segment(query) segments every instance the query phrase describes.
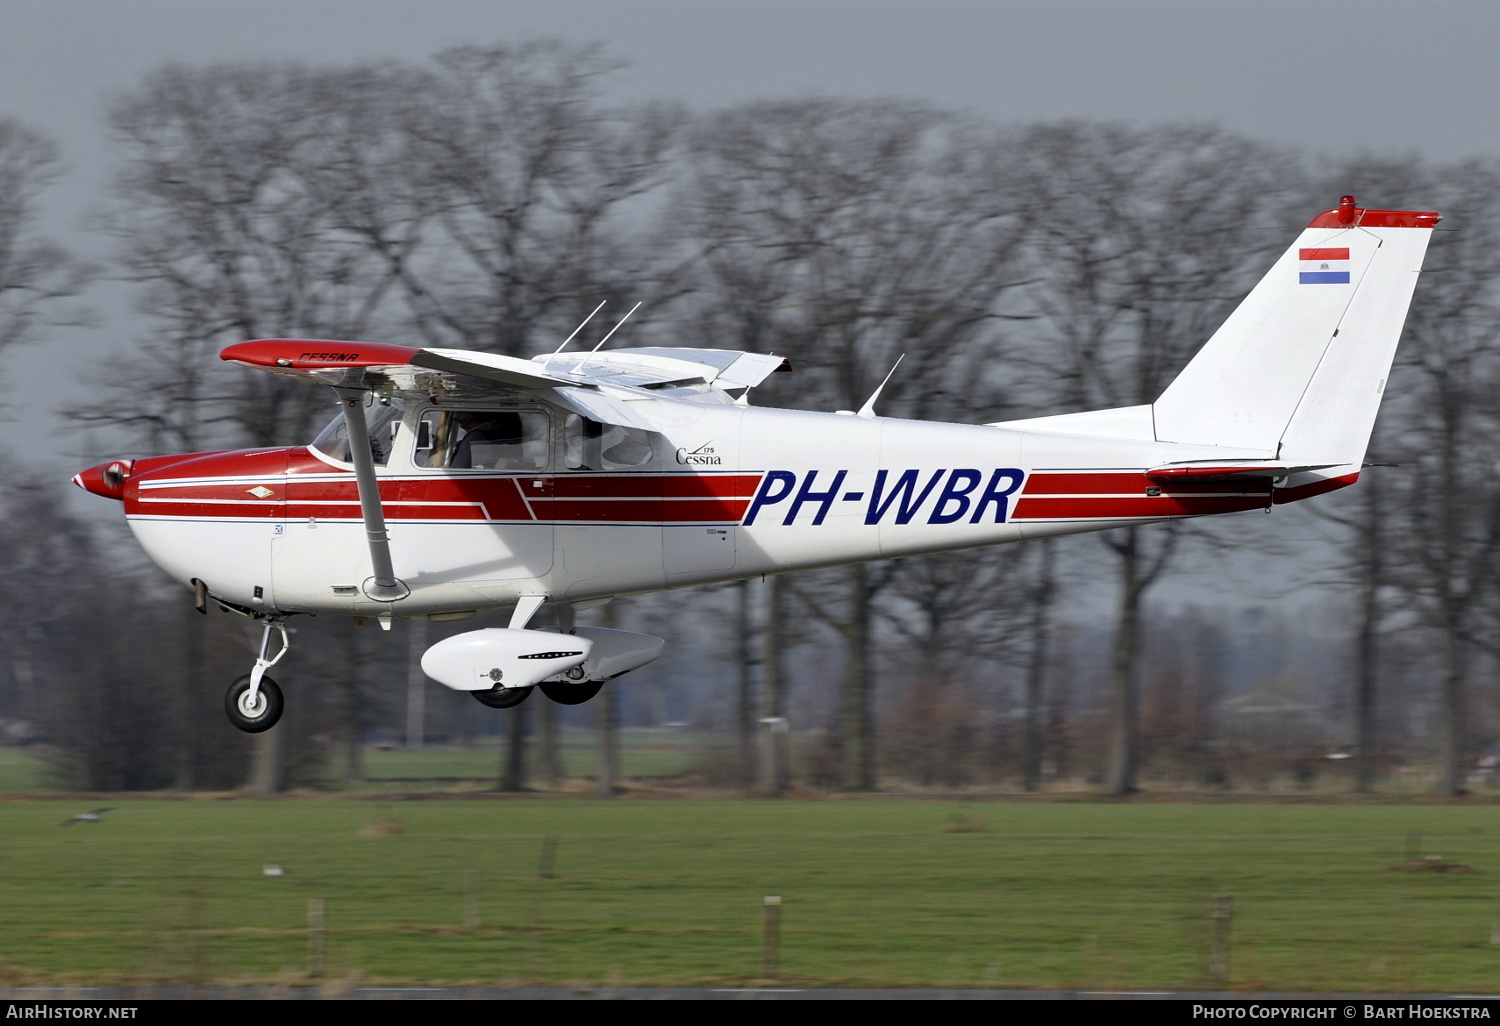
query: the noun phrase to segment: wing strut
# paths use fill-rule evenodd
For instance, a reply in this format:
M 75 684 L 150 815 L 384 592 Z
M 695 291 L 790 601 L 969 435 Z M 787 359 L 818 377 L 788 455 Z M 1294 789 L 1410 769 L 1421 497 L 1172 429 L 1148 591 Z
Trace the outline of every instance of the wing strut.
M 411 589 L 395 578 L 371 448 L 364 408 L 365 398 L 369 393 L 362 389 L 336 388 L 342 404 L 363 519 L 374 572 L 374 576 L 364 582 L 363 591 L 370 599 L 380 602 L 392 602 L 408 597 Z

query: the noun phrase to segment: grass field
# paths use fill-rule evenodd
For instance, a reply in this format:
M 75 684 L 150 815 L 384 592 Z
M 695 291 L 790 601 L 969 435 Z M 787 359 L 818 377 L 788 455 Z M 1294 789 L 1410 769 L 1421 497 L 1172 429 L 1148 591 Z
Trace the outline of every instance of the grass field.
M 371 749 L 365 753 L 366 773 L 370 784 L 386 791 L 390 782 L 417 784 L 425 780 L 470 780 L 492 786 L 500 771 L 499 739 L 486 739 L 484 747 L 462 748 L 449 746 L 416 751 Z M 677 776 L 690 768 L 694 752 L 701 747 L 699 736 L 691 733 L 628 727 L 620 731 L 621 774 L 628 778 L 656 778 Z M 559 747 L 565 774 L 577 777 L 593 776 L 597 767 L 597 741 L 593 731 L 562 730 Z M 534 744 L 529 754 L 535 760 Z
M 10 749 L 0 749 L 0 794 L 25 793 L 61 789 L 50 778 L 44 760 L 33 751 Z
M 1212 894 L 1233 895 L 1232 986 L 1277 990 L 1500 991 L 1500 947 L 1490 944 L 1500 873 L 1500 809 L 1485 806 L 1108 804 L 837 800 L 807 802 L 547 799 L 377 802 L 338 800 L 118 801 L 101 825 L 59 825 L 87 803 L 22 800 L 0 803 L 0 982 L 161 980 L 300 981 L 307 972 L 309 898 L 327 901 L 327 976 L 385 982 L 739 983 L 760 977 L 762 896 L 782 895 L 782 978 L 793 983 L 1159 989 L 1202 984 L 1206 970 Z M 1410 853 L 1411 832 L 1421 832 L 1419 853 L 1474 868 L 1478 873 L 1390 872 Z M 464 926 L 466 878 L 481 871 L 481 925 Z M 554 878 L 538 878 L 538 859 L 547 835 L 558 837 Z
M 415 751 L 368 746 L 364 754 L 366 780 L 352 785 L 336 778 L 340 767 L 338 753 L 331 750 L 321 786 L 330 790 L 381 792 L 448 790 L 493 790 L 501 772 L 501 740 L 492 737 L 479 739 L 471 746 L 439 745 Z M 619 731 L 621 775 L 634 780 L 672 778 L 689 771 L 706 743 L 701 735 L 685 731 L 650 728 L 626 728 Z M 51 770 L 40 748 L 0 748 L 0 795 L 15 794 L 56 793 L 67 789 Z M 560 733 L 560 750 L 564 772 L 581 784 L 597 770 L 597 739 L 591 730 L 563 729 Z M 535 744 L 528 751 L 529 761 L 535 763 Z

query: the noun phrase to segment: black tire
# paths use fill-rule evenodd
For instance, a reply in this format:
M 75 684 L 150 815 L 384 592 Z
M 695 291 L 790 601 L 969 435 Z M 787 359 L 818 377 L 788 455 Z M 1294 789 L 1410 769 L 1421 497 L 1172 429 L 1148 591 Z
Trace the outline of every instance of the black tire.
M 497 688 L 487 691 L 470 691 L 471 695 L 482 704 L 490 708 L 499 709 L 506 709 L 518 705 L 531 695 L 534 687 L 529 686 L 521 688 Z
M 543 694 L 554 703 L 571 706 L 586 703 L 597 695 L 603 686 L 603 681 L 586 681 L 575 683 L 544 683 L 540 685 Z
M 262 676 L 259 686 L 257 708 L 249 709 L 244 706 L 243 699 L 248 697 L 251 676 L 245 675 L 231 683 L 225 697 L 225 709 L 229 720 L 239 730 L 250 733 L 264 732 L 272 727 L 279 721 L 285 706 L 280 688 L 270 676 Z

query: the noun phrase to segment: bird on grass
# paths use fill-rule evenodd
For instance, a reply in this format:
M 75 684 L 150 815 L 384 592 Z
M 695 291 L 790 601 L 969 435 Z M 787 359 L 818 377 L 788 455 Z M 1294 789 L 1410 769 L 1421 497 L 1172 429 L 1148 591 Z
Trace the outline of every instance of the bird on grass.
M 61 825 L 72 825 L 76 823 L 97 823 L 102 822 L 104 814 L 111 811 L 112 807 L 97 809 L 75 815 L 69 819 L 64 821 Z

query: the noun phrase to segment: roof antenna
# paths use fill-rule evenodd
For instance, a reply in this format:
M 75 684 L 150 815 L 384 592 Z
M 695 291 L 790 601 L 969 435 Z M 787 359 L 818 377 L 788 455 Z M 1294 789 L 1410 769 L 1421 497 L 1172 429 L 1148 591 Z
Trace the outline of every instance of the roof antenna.
M 548 359 L 559 354 L 563 350 L 602 307 L 606 305 L 607 301 L 602 301 L 557 348 Z
M 870 397 L 859 410 L 856 415 L 860 417 L 870 419 L 876 417 L 874 407 L 884 388 L 890 380 L 904 358 L 904 354 L 901 354 L 885 378 Z
M 596 346 L 590 353 L 597 353 L 608 340 L 618 329 L 639 307 L 643 303 L 639 302 L 627 312 Z

